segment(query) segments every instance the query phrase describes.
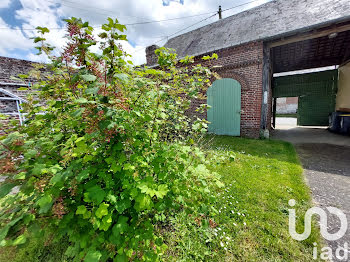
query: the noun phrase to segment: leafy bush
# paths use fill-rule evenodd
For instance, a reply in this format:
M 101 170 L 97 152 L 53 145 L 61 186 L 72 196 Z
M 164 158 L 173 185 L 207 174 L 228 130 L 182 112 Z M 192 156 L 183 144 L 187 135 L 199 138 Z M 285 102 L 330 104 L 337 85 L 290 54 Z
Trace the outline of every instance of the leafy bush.
M 2 203 L 0 240 L 2 245 L 22 245 L 28 235 L 38 235 L 52 227 L 55 233 L 54 241 L 66 238 L 72 243 L 64 253 L 74 261 L 128 261 L 156 261 L 164 253 L 166 246 L 153 229 L 170 212 L 183 209 L 190 213 L 209 208 L 205 206 L 210 200 L 210 190 L 207 186 L 208 180 L 218 179 L 206 169 L 204 155 L 193 143 L 206 129 L 206 120 L 188 118 L 184 112 L 189 108 L 190 100 L 201 96 L 202 89 L 209 85 L 212 75 L 208 69 L 191 63 L 193 59 L 188 57 L 176 63 L 176 54 L 164 48 L 157 50 L 159 58 L 159 69 L 144 67 L 134 67 L 119 44 L 127 38 L 123 33 L 126 27 L 109 18 L 98 37 L 93 36 L 93 28 L 79 19 L 67 19 L 67 43 L 59 57 L 52 56 L 53 47 L 46 44 L 44 35 L 49 29 L 37 28 L 43 35 L 33 40 L 41 45 L 37 47 L 40 53 L 46 53 L 51 61 L 49 74 L 43 77 L 35 73 L 41 79 L 34 87 L 39 99 L 30 96 L 24 108 L 27 113 L 25 126 L 3 137 L 0 141 L 0 172 L 7 178 L 0 188 L 0 197 L 6 197 Z M 91 52 L 91 46 L 99 46 L 101 53 Z M 20 191 L 16 194 L 9 194 L 15 187 Z M 188 66 L 181 68 L 180 62 Z

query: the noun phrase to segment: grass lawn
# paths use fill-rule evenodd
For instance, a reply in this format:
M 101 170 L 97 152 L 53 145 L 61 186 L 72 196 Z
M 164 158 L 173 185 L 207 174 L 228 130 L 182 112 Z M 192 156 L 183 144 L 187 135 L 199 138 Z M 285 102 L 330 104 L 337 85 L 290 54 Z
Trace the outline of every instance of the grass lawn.
M 310 238 L 302 242 L 295 241 L 290 236 L 288 230 L 288 200 L 292 198 L 297 201 L 297 208 L 299 233 L 303 231 L 303 217 L 306 210 L 311 206 L 309 189 L 305 184 L 300 165 L 294 149 L 292 145 L 284 142 L 265 140 L 255 140 L 227 137 L 209 136 L 200 143 L 205 149 L 211 162 L 210 169 L 216 172 L 220 175 L 225 186 L 214 193 L 216 200 L 213 206 L 218 212 L 211 212 L 206 216 L 196 218 L 188 215 L 184 212 L 174 215 L 170 220 L 170 227 L 160 230 L 168 247 L 164 261 L 276 261 L 313 261 L 312 256 L 313 243 L 317 242 L 320 247 L 320 239 L 318 231 L 314 225 Z M 36 240 L 31 242 L 26 246 L 17 250 L 13 248 L 1 248 L 0 253 L 0 261 L 64 261 L 61 245 L 53 244 L 47 247 L 43 245 L 44 240 Z
M 177 227 L 175 231 L 167 235 L 170 255 L 173 261 L 290 261 L 312 261 L 312 250 L 314 241 L 320 244 L 318 229 L 314 226 L 311 237 L 303 242 L 296 241 L 291 238 L 288 231 L 288 200 L 292 198 L 297 201 L 296 210 L 299 215 L 297 227 L 299 233 L 303 231 L 303 217 L 306 211 L 311 205 L 309 189 L 305 184 L 300 164 L 293 146 L 289 143 L 269 140 L 254 140 L 221 136 L 210 136 L 202 142 L 212 159 L 211 169 L 220 174 L 225 184 L 224 188 L 216 193 L 217 201 L 214 206 L 219 211 L 219 215 L 214 218 L 217 227 L 204 229 L 198 227 L 194 221 L 185 215 L 177 217 L 175 223 Z M 226 160 L 217 162 L 218 156 L 222 156 Z

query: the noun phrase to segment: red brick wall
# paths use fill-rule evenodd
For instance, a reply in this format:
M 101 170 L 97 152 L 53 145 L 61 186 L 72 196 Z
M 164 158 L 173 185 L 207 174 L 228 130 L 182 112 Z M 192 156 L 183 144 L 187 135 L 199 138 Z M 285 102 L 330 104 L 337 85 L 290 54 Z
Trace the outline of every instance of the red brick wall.
M 241 118 L 241 136 L 247 137 L 258 138 L 260 130 L 261 109 L 262 97 L 262 71 L 263 43 L 261 42 L 254 42 L 221 50 L 215 52 L 220 57 L 216 60 L 206 61 L 202 60 L 203 55 L 196 57 L 194 62 L 210 67 L 216 66 L 213 69 L 223 78 L 232 78 L 241 83 L 241 107 L 242 111 Z M 201 104 L 206 103 L 206 101 L 201 100 L 197 100 L 192 102 L 190 113 L 193 115 L 197 115 L 203 118 L 206 118 L 206 113 L 202 114 L 194 111 Z

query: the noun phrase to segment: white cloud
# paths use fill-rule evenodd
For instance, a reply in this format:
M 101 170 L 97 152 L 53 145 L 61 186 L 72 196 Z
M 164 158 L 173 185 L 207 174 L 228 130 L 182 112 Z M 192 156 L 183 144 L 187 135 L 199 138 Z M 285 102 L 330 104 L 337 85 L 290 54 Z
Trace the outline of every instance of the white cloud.
M 47 56 L 43 54 L 39 55 L 33 53 L 29 53 L 26 57 L 26 60 L 29 60 L 35 62 L 44 63 L 48 63 L 50 62 Z
M 53 28 L 50 33 L 45 35 L 48 43 L 54 46 L 58 47 L 62 47 L 65 43 L 64 34 L 65 34 L 64 30 L 60 30 L 61 27 L 59 23 L 60 19 L 58 14 L 58 10 L 54 3 L 46 1 L 34 0 L 20 0 L 23 7 L 22 9 L 16 11 L 16 18 L 24 21 L 22 27 L 25 29 L 28 36 L 33 37 L 38 35 L 36 30 L 28 30 L 35 28 L 39 26 L 43 26 L 49 28 Z
M 0 16 L 0 28 L 3 28 L 1 34 L 0 55 L 7 55 L 10 50 L 10 52 L 15 49 L 19 49 L 26 50 L 31 48 L 31 40 L 26 37 L 22 32 L 18 27 L 12 28 L 16 30 L 10 30 L 11 28 L 9 25 L 5 23 L 3 19 Z
M 142 46 L 137 46 L 133 47 L 129 42 L 125 41 L 124 41 L 121 43 L 124 50 L 125 51 L 129 54 L 133 56 L 128 59 L 129 60 L 130 60 L 136 65 L 140 65 L 145 63 L 146 61 L 145 52 L 145 48 Z
M 11 0 L 1 0 L 0 3 L 0 8 L 5 8 L 9 7 L 9 6 L 11 2 Z
M 45 26 L 49 28 L 60 28 L 64 26 L 60 19 L 74 16 L 89 21 L 91 25 L 100 25 L 105 22 L 107 17 L 118 18 L 122 24 L 127 24 L 146 21 L 169 19 L 170 18 L 190 16 L 210 12 L 214 14 L 218 8 L 218 1 L 206 0 L 184 0 L 184 4 L 172 3 L 168 6 L 163 6 L 163 0 L 117 0 L 113 1 L 107 0 L 49 0 L 45 1 L 39 0 L 19 0 L 23 8 L 16 11 L 16 19 L 22 22 L 21 26 L 25 29 L 30 29 L 39 26 Z M 211 15 L 207 14 L 205 15 L 164 22 L 139 25 L 131 25 L 127 26 L 127 34 L 129 42 L 122 45 L 127 52 L 133 54 L 132 61 L 136 64 L 145 63 L 145 53 L 144 48 L 176 32 Z M 12 39 L 12 44 L 7 44 L 1 41 L 0 46 L 0 51 L 3 55 L 7 53 L 10 55 L 11 48 L 15 46 L 23 49 L 27 48 L 28 52 L 33 47 L 26 38 L 35 36 L 36 32 L 32 30 L 26 30 L 25 33 L 18 31 L 9 31 L 6 37 Z M 257 0 L 253 3 L 248 0 L 240 0 L 236 1 L 228 0 L 220 0 L 223 9 L 229 8 L 244 3 L 250 3 L 241 7 L 230 10 L 223 13 L 224 18 L 228 16 L 243 10 L 249 8 L 259 5 L 269 0 Z M 57 47 L 61 47 L 65 44 L 64 34 L 64 30 L 53 29 L 46 37 L 49 43 Z M 214 17 L 202 23 L 188 29 L 182 33 L 215 21 L 219 18 Z M 1 4 L 10 0 L 0 0 Z M 165 40 L 156 44 L 160 45 L 164 44 Z M 35 58 L 28 53 L 27 58 Z

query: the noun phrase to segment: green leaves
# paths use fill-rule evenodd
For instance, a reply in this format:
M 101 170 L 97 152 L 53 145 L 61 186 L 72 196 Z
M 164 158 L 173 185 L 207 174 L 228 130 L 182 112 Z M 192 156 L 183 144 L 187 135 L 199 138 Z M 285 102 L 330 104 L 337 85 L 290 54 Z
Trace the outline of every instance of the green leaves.
M 112 214 L 107 214 L 109 215 L 104 216 L 99 227 L 100 230 L 107 231 L 111 225 L 112 223 Z
M 31 158 L 35 157 L 38 153 L 38 151 L 34 149 L 29 149 L 25 154 L 24 156 L 27 158 Z
M 36 43 L 43 41 L 47 40 L 46 39 L 41 37 L 35 37 L 34 39 L 33 37 L 33 42 Z
M 122 32 L 124 32 L 125 29 L 126 31 L 126 26 L 124 25 L 119 24 L 115 24 L 114 27 L 118 30 Z
M 114 20 L 111 18 L 106 19 L 108 20 L 108 24 L 104 24 L 102 25 L 102 29 L 106 31 L 110 31 L 112 29 L 116 29 L 121 32 L 124 32 L 122 31 L 126 30 L 126 26 L 124 25 L 119 24 L 118 20 L 116 19 Z M 104 36 L 103 38 L 105 38 Z
M 7 195 L 7 194 L 11 192 L 12 188 L 13 188 L 17 185 L 13 183 L 4 183 L 0 185 L 0 198 L 2 198 Z
M 56 184 L 60 182 L 62 182 L 65 177 L 66 176 L 64 176 L 60 173 L 58 174 L 57 174 L 51 178 L 50 183 L 52 184 Z
M 50 182 L 50 183 L 55 184 L 63 181 L 66 177 L 65 175 L 59 172 L 59 170 L 60 172 L 63 168 L 58 165 L 55 165 L 51 167 L 48 170 L 48 172 L 54 175 L 51 179 Z
M 122 81 L 128 81 L 128 77 L 129 78 L 127 74 L 119 73 L 118 73 L 114 75 L 115 77 Z
M 209 60 L 218 59 L 218 55 L 215 53 L 213 53 L 211 57 L 210 55 L 204 56 L 203 55 L 202 60 Z
M 82 205 L 78 206 L 78 207 L 75 213 L 78 215 L 82 215 L 83 217 L 83 219 L 87 219 L 91 217 L 91 212 L 87 210 L 86 206 Z
M 37 28 L 36 26 L 36 30 L 40 33 L 43 34 L 51 32 L 50 31 L 48 28 L 44 27 L 42 27 L 38 26 Z
M 85 75 L 80 75 L 80 78 L 85 81 L 90 82 L 92 82 L 96 80 L 96 76 L 95 75 L 87 74 Z
M 88 152 L 89 150 L 84 137 L 81 137 L 79 138 L 75 141 L 76 147 L 74 150 L 74 155 L 79 156 L 84 154 Z
M 84 259 L 84 262 L 96 262 L 100 261 L 100 259 L 102 256 L 101 252 L 97 251 L 90 250 L 86 255 Z
M 106 195 L 105 191 L 100 187 L 101 186 L 96 185 L 87 190 L 87 196 L 97 205 L 99 205 L 103 200 Z
M 104 216 L 106 216 L 108 214 L 108 210 L 109 204 L 103 203 L 101 203 L 98 209 L 97 208 L 95 215 L 96 213 L 96 217 L 101 218 Z
M 135 202 L 135 208 L 138 212 L 139 211 L 150 209 L 153 207 L 153 203 L 149 195 L 141 194 L 140 194 L 136 197 Z
M 75 100 L 76 103 L 83 104 L 88 102 L 89 101 L 85 98 L 79 98 Z
M 112 228 L 112 231 L 115 236 L 118 236 L 122 234 L 127 231 L 128 227 L 127 220 L 128 222 L 128 218 L 124 216 L 119 216 L 117 224 Z
M 77 111 L 72 112 L 71 116 L 75 118 L 80 117 L 85 110 L 85 108 L 80 108 L 76 110 Z M 87 100 L 79 100 L 82 101 L 87 102 Z
M 169 192 L 168 187 L 167 185 L 163 184 L 164 185 L 160 185 L 159 184 L 158 189 L 155 193 L 156 196 L 161 199 Z
M 21 235 L 17 237 L 11 244 L 14 246 L 20 245 L 25 243 L 27 239 L 25 235 Z
M 128 199 L 121 199 L 123 200 L 119 200 L 116 204 L 115 207 L 117 211 L 121 214 L 126 210 L 131 207 L 131 201 Z
M 106 38 L 108 37 L 106 36 L 108 36 L 106 32 L 103 32 L 98 35 L 98 36 L 103 39 Z
M 99 89 L 99 87 L 92 87 L 87 89 L 86 89 L 85 93 L 88 94 L 92 94 L 96 95 L 98 93 Z
M 141 193 L 144 193 L 150 196 L 151 197 L 156 196 L 161 199 L 166 195 L 169 190 L 168 191 L 168 186 L 164 184 L 157 187 L 156 185 L 149 186 L 149 183 L 141 183 L 138 187 L 141 191 Z
M 40 208 L 39 210 L 39 214 L 47 213 L 50 210 L 53 203 L 52 198 L 50 195 L 44 195 L 44 196 L 40 198 L 37 202 L 37 204 Z
M 84 215 L 87 211 L 87 210 L 86 206 L 82 205 L 78 206 L 78 207 L 76 211 L 76 214 L 80 215 L 78 214 Z
M 177 60 L 177 56 L 174 49 L 169 49 L 162 47 L 155 51 L 155 53 L 158 57 L 158 63 L 162 68 L 174 66 L 176 64 Z
M 7 235 L 10 228 L 15 225 L 21 220 L 23 219 L 23 215 L 19 216 L 21 217 L 17 217 L 15 218 L 10 222 L 4 226 L 0 229 L 0 242 L 2 242 L 5 238 Z
M 97 39 L 92 34 L 93 28 L 77 17 L 64 20 L 68 23 L 67 46 L 60 57 L 50 56 L 51 48 L 41 34 L 34 41 L 40 45 L 36 48 L 53 58 L 49 71 L 51 75 L 40 77 L 47 72 L 38 66 L 37 71 L 28 74 L 28 78 L 41 78 L 34 87 L 43 103 L 31 98 L 25 107 L 28 122 L 16 131 L 0 138 L 0 159 L 8 163 L 9 177 L 0 187 L 0 197 L 7 196 L 15 185 L 20 185 L 20 193 L 6 198 L 6 204 L 2 205 L 4 216 L 0 217 L 0 224 L 5 225 L 0 231 L 0 239 L 9 238 L 9 243 L 22 244 L 26 239 L 17 232 L 26 228 L 39 227 L 42 220 L 54 227 L 56 238 L 68 237 L 73 244 L 67 252 L 74 261 L 132 260 L 136 250 L 145 255 L 143 259 L 153 261 L 163 252 L 153 230 L 153 218 L 163 222 L 169 211 L 181 207 L 195 213 L 202 201 L 208 201 L 206 195 L 210 191 L 208 186 L 212 174 L 206 167 L 203 154 L 195 148 L 195 142 L 206 128 L 206 120 L 192 121 L 184 112 L 189 109 L 192 99 L 202 99 L 198 94 L 202 93 L 211 78 L 210 71 L 200 65 L 177 67 L 177 56 L 173 50 L 162 48 L 156 51 L 160 68 L 135 67 L 127 60 L 128 54 L 120 47 L 120 41 L 128 39 L 123 33 L 126 28 L 115 19 L 110 18 L 102 27 L 102 31 Z M 90 48 L 96 44 L 102 47 L 102 52 L 95 53 Z M 180 60 L 184 64 L 190 65 L 194 60 L 190 57 Z M 118 255 L 110 250 L 111 244 L 118 247 Z M 43 27 L 38 29 L 43 35 L 49 31 Z M 22 214 L 26 218 L 17 220 Z M 207 107 L 203 107 L 203 115 Z
M 89 170 L 82 170 L 77 176 L 76 178 L 78 182 L 84 181 L 83 180 L 88 178 L 89 176 Z

